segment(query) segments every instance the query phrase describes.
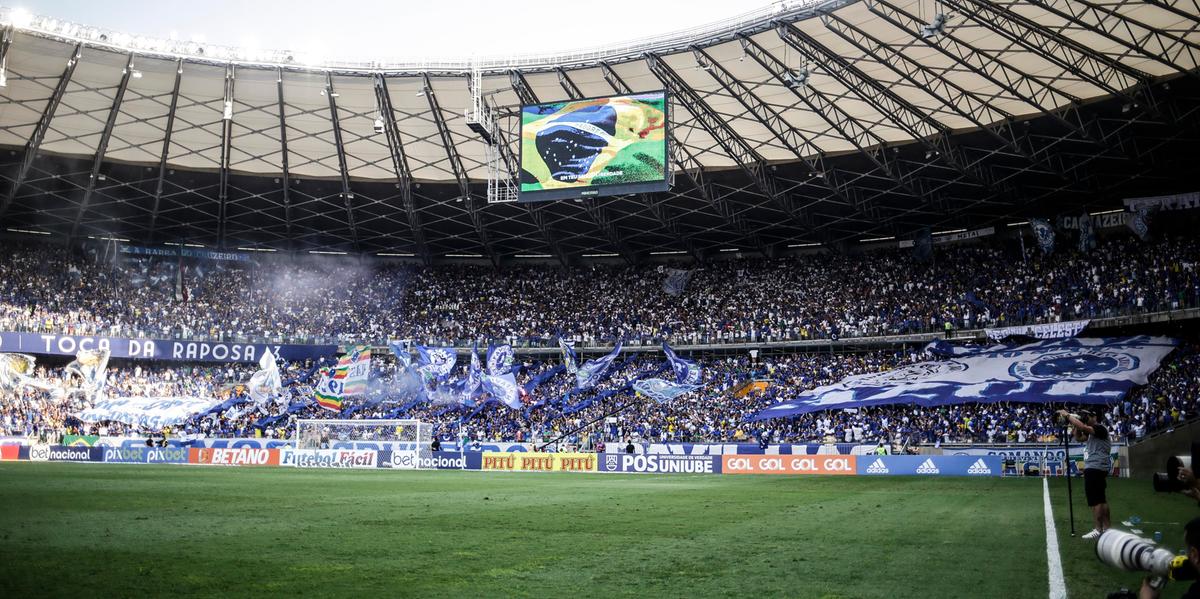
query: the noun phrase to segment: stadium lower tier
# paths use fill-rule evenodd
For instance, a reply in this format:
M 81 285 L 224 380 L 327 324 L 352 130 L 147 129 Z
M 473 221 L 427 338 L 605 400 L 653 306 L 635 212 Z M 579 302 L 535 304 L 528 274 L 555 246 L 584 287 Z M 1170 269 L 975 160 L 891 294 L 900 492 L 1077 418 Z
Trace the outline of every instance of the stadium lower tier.
M 326 418 L 330 423 L 378 419 L 414 419 L 429 423 L 442 442 L 512 442 L 569 447 L 593 451 L 602 444 L 645 442 L 849 443 L 889 445 L 897 449 L 920 444 L 967 442 L 990 443 L 1056 442 L 1061 429 L 1052 414 L 1058 405 L 998 402 L 938 406 L 900 405 L 817 411 L 796 417 L 754 421 L 747 419 L 768 407 L 854 375 L 885 372 L 929 358 L 920 350 L 882 350 L 858 353 L 791 353 L 694 356 L 703 378 L 697 388 L 666 402 L 650 398 L 633 387 L 637 381 L 661 375 L 665 367 L 660 355 L 634 354 L 615 359 L 605 378 L 586 391 L 576 391 L 577 378 L 556 361 L 528 360 L 514 366 L 521 399 L 516 408 L 482 398 L 473 407 L 413 391 L 395 357 L 373 357 L 368 391 L 361 396 L 347 398 L 335 413 L 314 399 L 319 363 L 290 363 L 283 367 L 281 392 L 266 403 L 253 400 L 248 386 L 253 366 L 124 361 L 109 367 L 105 397 L 145 401 L 165 400 L 154 417 L 171 415 L 166 407 L 196 401 L 204 410 L 170 421 L 166 435 L 173 439 L 251 438 L 286 440 L 294 439 L 297 420 Z M 80 420 L 85 413 L 94 413 L 96 399 L 80 392 L 65 393 L 68 366 L 47 358 L 24 384 L 0 387 L 0 433 L 55 443 L 68 434 L 106 436 L 164 434 L 161 420 L 129 420 L 117 413 Z M 1135 439 L 1194 417 L 1200 410 L 1200 355 L 1195 344 L 1185 341 L 1168 355 L 1162 367 L 1120 399 L 1103 404 L 1100 411 L 1115 439 Z

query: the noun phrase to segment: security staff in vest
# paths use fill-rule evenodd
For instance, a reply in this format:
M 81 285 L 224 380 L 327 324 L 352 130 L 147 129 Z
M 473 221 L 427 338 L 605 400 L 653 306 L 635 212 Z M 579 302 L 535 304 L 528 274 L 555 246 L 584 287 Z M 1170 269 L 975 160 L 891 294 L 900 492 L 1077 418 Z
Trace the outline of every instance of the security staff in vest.
M 1059 414 L 1067 419 L 1075 431 L 1076 440 L 1085 442 L 1085 467 L 1084 471 L 1085 493 L 1088 505 L 1092 510 L 1096 528 L 1081 537 L 1085 539 L 1094 539 L 1110 527 L 1110 510 L 1106 495 L 1106 479 L 1112 467 L 1111 452 L 1111 441 L 1107 428 L 1100 424 L 1096 415 L 1087 411 L 1081 411 L 1079 415 L 1071 414 L 1064 410 L 1059 410 Z

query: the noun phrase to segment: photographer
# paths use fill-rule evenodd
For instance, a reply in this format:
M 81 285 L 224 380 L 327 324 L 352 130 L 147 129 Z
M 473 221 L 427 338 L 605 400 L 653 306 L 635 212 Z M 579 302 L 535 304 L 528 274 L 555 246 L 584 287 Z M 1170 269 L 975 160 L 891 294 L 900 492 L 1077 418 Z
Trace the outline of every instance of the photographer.
M 1107 477 L 1112 468 L 1111 451 L 1111 443 L 1107 428 L 1100 424 L 1096 415 L 1087 411 L 1081 411 L 1079 417 L 1064 410 L 1059 410 L 1058 414 L 1067 420 L 1075 430 L 1076 440 L 1085 442 L 1085 466 L 1084 471 L 1085 493 L 1088 505 L 1093 511 L 1095 528 L 1081 537 L 1085 539 L 1094 539 L 1110 527 L 1110 511 L 1106 496 Z
M 1186 486 L 1180 493 L 1197 500 L 1200 504 L 1200 479 L 1197 478 L 1192 470 L 1188 468 L 1180 468 L 1178 479 Z
M 1193 567 L 1200 569 L 1200 516 L 1193 519 L 1185 525 L 1185 542 L 1187 546 L 1187 558 Z M 1143 581 L 1138 597 L 1142 599 L 1158 599 L 1161 595 L 1161 590 L 1152 586 L 1152 577 L 1147 577 Z M 1186 592 L 1182 595 L 1180 599 L 1200 599 L 1200 581 L 1192 583 Z

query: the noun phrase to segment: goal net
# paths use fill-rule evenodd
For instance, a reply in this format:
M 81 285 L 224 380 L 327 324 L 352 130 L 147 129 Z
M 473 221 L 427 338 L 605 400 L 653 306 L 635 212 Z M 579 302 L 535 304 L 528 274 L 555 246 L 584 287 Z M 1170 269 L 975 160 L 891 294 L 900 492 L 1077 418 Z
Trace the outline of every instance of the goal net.
M 414 451 L 422 458 L 433 457 L 430 448 L 433 432 L 432 424 L 416 420 L 352 420 L 302 419 L 297 421 L 295 441 L 296 449 L 317 449 L 343 447 L 348 443 L 360 442 L 378 444 L 379 449 L 386 448 L 395 451 Z

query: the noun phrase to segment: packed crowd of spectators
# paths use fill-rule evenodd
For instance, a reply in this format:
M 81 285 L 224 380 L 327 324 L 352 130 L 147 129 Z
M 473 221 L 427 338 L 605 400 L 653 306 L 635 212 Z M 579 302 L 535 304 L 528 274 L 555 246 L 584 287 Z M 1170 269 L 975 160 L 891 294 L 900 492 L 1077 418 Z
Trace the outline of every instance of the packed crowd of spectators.
M 473 406 L 424 398 L 391 356 L 374 359 L 371 385 L 367 395 L 346 400 L 341 413 L 326 411 L 312 400 L 320 363 L 293 363 L 284 365 L 285 390 L 281 397 L 258 407 L 249 397 L 244 386 L 254 368 L 244 365 L 148 365 L 127 362 L 111 368 L 106 394 L 113 397 L 186 395 L 212 398 L 218 405 L 170 432 L 180 438 L 242 437 L 293 438 L 297 419 L 345 419 L 412 418 L 431 423 L 437 434 L 449 440 L 526 442 L 596 449 L 606 443 L 649 442 L 886 443 L 894 447 L 972 442 L 1008 443 L 1057 442 L 1060 429 L 1047 406 L 1015 403 L 971 404 L 933 408 L 898 406 L 818 412 L 795 418 L 752 422 L 746 419 L 768 406 L 854 375 L 890 369 L 930 357 L 922 351 L 881 350 L 855 353 L 788 353 L 768 355 L 755 360 L 745 355 L 710 355 L 699 358 L 705 379 L 702 388 L 663 404 L 635 393 L 629 384 L 638 377 L 661 376 L 665 369 L 661 353 L 627 354 L 618 358 L 606 380 L 586 392 L 573 392 L 574 378 L 555 360 L 527 360 L 517 365 L 517 381 L 524 388 L 523 409 L 512 409 L 481 397 Z M 1174 352 L 1146 386 L 1137 389 L 1120 403 L 1106 407 L 1105 419 L 1117 440 L 1133 440 L 1191 418 L 1200 411 L 1200 347 L 1186 343 Z M 61 368 L 38 367 L 35 377 L 40 385 L 0 390 L 0 434 L 52 438 L 67 432 L 104 435 L 155 434 L 161 431 L 138 429 L 116 422 L 82 423 L 72 416 L 88 404 L 81 395 L 54 392 L 64 381 Z
M 667 338 L 676 344 L 821 339 L 1047 322 L 1200 306 L 1200 237 L 1185 235 L 1144 244 L 1132 237 L 1113 237 L 1088 254 L 1065 250 L 1046 256 L 995 243 L 938 248 L 929 263 L 914 262 L 911 251 L 884 250 L 852 255 L 817 254 L 776 259 L 718 261 L 694 268 L 690 282 L 679 296 L 663 293 L 663 266 L 585 268 L 444 266 L 424 268 L 400 264 L 370 264 L 350 259 L 304 260 L 267 256 L 256 262 L 184 261 L 128 256 L 106 246 L 74 250 L 52 245 L 11 245 L 0 265 L 0 330 L 202 340 L 331 341 L 382 342 L 390 338 L 410 338 L 429 343 L 468 346 L 475 340 L 515 338 L 518 343 L 552 344 L 557 335 L 578 337 L 584 345 L 609 343 L 618 338 L 635 343 Z

